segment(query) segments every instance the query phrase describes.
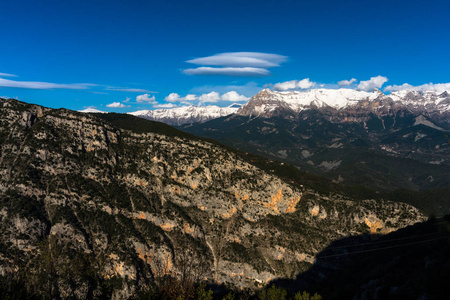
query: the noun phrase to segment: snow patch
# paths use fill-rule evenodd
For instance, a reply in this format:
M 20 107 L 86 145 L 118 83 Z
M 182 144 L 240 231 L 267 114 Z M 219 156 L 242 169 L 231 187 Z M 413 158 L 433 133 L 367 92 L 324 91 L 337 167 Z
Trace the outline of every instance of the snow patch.
M 419 132 L 416 134 L 416 136 L 414 141 L 416 142 L 421 139 L 427 136 L 426 134 Z
M 338 160 L 340 161 L 324 161 L 318 165 L 321 167 L 329 171 L 334 169 L 340 166 L 342 162 L 342 160 Z
M 313 155 L 307 150 L 303 150 L 302 149 L 301 154 L 303 157 L 303 158 L 307 158 Z
M 328 147 L 330 148 L 342 148 L 343 144 L 343 143 L 336 142 L 334 143 L 333 144 Z
M 424 125 L 438 130 L 445 131 L 443 128 L 437 126 L 433 123 L 425 118 L 423 115 L 419 115 L 419 116 L 415 118 L 415 121 L 414 126 L 420 125 Z
M 287 150 L 279 150 L 277 153 L 283 158 L 287 158 Z

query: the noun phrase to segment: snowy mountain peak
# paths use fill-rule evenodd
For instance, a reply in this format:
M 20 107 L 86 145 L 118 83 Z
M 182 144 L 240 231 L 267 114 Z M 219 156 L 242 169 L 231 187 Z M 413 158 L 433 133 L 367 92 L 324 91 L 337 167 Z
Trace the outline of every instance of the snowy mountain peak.
M 308 109 L 312 107 L 332 107 L 338 109 L 350 105 L 356 101 L 363 100 L 374 99 L 379 96 L 377 92 L 373 92 L 371 93 L 349 89 L 314 89 L 302 91 L 290 91 L 276 92 L 266 89 L 253 96 L 239 111 L 238 114 L 243 115 L 252 115 L 271 114 L 281 108 L 297 113 L 305 109 Z
M 330 108 L 339 110 L 351 107 L 362 107 L 373 110 L 380 110 L 386 105 L 390 106 L 404 107 L 411 109 L 421 109 L 450 112 L 450 98 L 448 93 L 442 93 L 439 95 L 435 92 L 429 92 L 423 93 L 416 91 L 408 91 L 404 90 L 385 95 L 380 89 L 374 89 L 372 92 L 360 91 L 352 89 L 326 89 L 322 88 L 299 91 L 287 91 L 277 92 L 265 89 L 252 97 L 238 112 L 239 115 L 247 115 L 252 116 L 259 115 L 269 117 L 280 114 L 280 110 L 292 113 L 297 114 L 303 110 L 314 108 Z
M 237 112 L 241 105 L 237 104 L 233 104 L 227 107 L 209 106 L 187 106 L 169 109 L 145 110 L 130 112 L 129 114 L 151 120 L 163 122 L 172 125 L 179 125 L 189 123 L 194 123 L 198 122 L 202 123 L 213 119 L 232 114 Z
M 95 108 L 87 108 L 83 110 L 79 110 L 78 112 L 87 113 L 108 113 L 103 111 L 102 111 Z

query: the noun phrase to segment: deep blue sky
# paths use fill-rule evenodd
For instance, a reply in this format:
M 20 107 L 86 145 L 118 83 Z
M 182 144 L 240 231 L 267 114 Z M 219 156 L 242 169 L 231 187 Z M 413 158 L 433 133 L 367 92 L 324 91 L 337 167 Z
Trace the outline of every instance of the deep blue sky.
M 450 83 L 450 0 L 408 1 L 354 1 L 318 0 L 300 1 L 288 0 L 266 1 L 204 1 L 146 0 L 110 1 L 57 0 L 53 1 L 0 1 L 0 95 L 52 107 L 64 107 L 77 110 L 93 105 L 101 110 L 122 112 L 140 109 L 153 109 L 168 102 L 164 99 L 171 93 L 179 93 L 180 99 L 172 98 L 171 105 L 180 105 L 180 100 L 188 94 L 200 95 L 218 91 L 218 98 L 230 91 L 249 97 L 265 86 L 272 87 L 276 83 L 307 78 L 317 87 L 321 84 L 331 87 L 341 80 L 358 79 L 350 86 L 356 88 L 359 83 L 380 75 L 389 80 L 382 86 L 409 84 L 416 86 L 428 83 Z M 252 74 L 240 74 L 247 76 L 193 75 L 185 70 L 206 67 L 222 68 L 230 65 L 193 64 L 186 61 L 231 52 L 271 53 L 285 58 L 275 66 L 263 68 L 268 76 L 256 77 Z M 126 108 L 109 108 L 105 106 L 118 101 Z M 203 103 L 227 105 L 225 101 Z M 139 99 L 146 101 L 137 102 L 136 97 L 143 94 L 149 94 Z M 208 98 L 212 101 L 218 100 L 215 94 Z M 245 64 L 233 67 L 249 67 Z

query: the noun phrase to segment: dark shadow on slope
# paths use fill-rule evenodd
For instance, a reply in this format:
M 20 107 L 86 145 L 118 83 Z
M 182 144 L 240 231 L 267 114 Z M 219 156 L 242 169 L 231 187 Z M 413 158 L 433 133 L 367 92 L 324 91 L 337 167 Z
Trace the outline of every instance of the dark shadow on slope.
M 318 293 L 327 299 L 446 299 L 448 295 L 448 285 L 450 281 L 450 215 L 443 218 L 434 219 L 402 229 L 384 236 L 376 235 L 367 235 L 345 238 L 334 242 L 318 254 L 314 265 L 307 271 L 297 275 L 295 279 L 276 279 L 271 284 L 288 289 L 290 293 L 305 290 Z

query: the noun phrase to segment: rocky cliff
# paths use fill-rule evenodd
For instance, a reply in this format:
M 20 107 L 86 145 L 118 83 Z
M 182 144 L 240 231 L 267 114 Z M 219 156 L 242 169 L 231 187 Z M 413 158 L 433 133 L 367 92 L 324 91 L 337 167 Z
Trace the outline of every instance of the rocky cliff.
M 109 295 L 114 298 L 128 297 L 147 284 L 164 275 L 183 276 L 188 259 L 202 277 L 214 282 L 243 287 L 256 287 L 279 277 L 291 277 L 309 267 L 315 260 L 315 255 L 335 239 L 363 233 L 386 233 L 425 219 L 416 208 L 406 204 L 372 199 L 357 201 L 336 193 L 320 193 L 305 185 L 289 183 L 255 166 L 227 148 L 178 131 L 166 125 L 129 116 L 112 114 L 90 115 L 61 109 L 54 110 L 9 99 L 0 99 L 0 275 L 26 274 L 29 292 L 48 293 L 62 297 L 84 298 Z

